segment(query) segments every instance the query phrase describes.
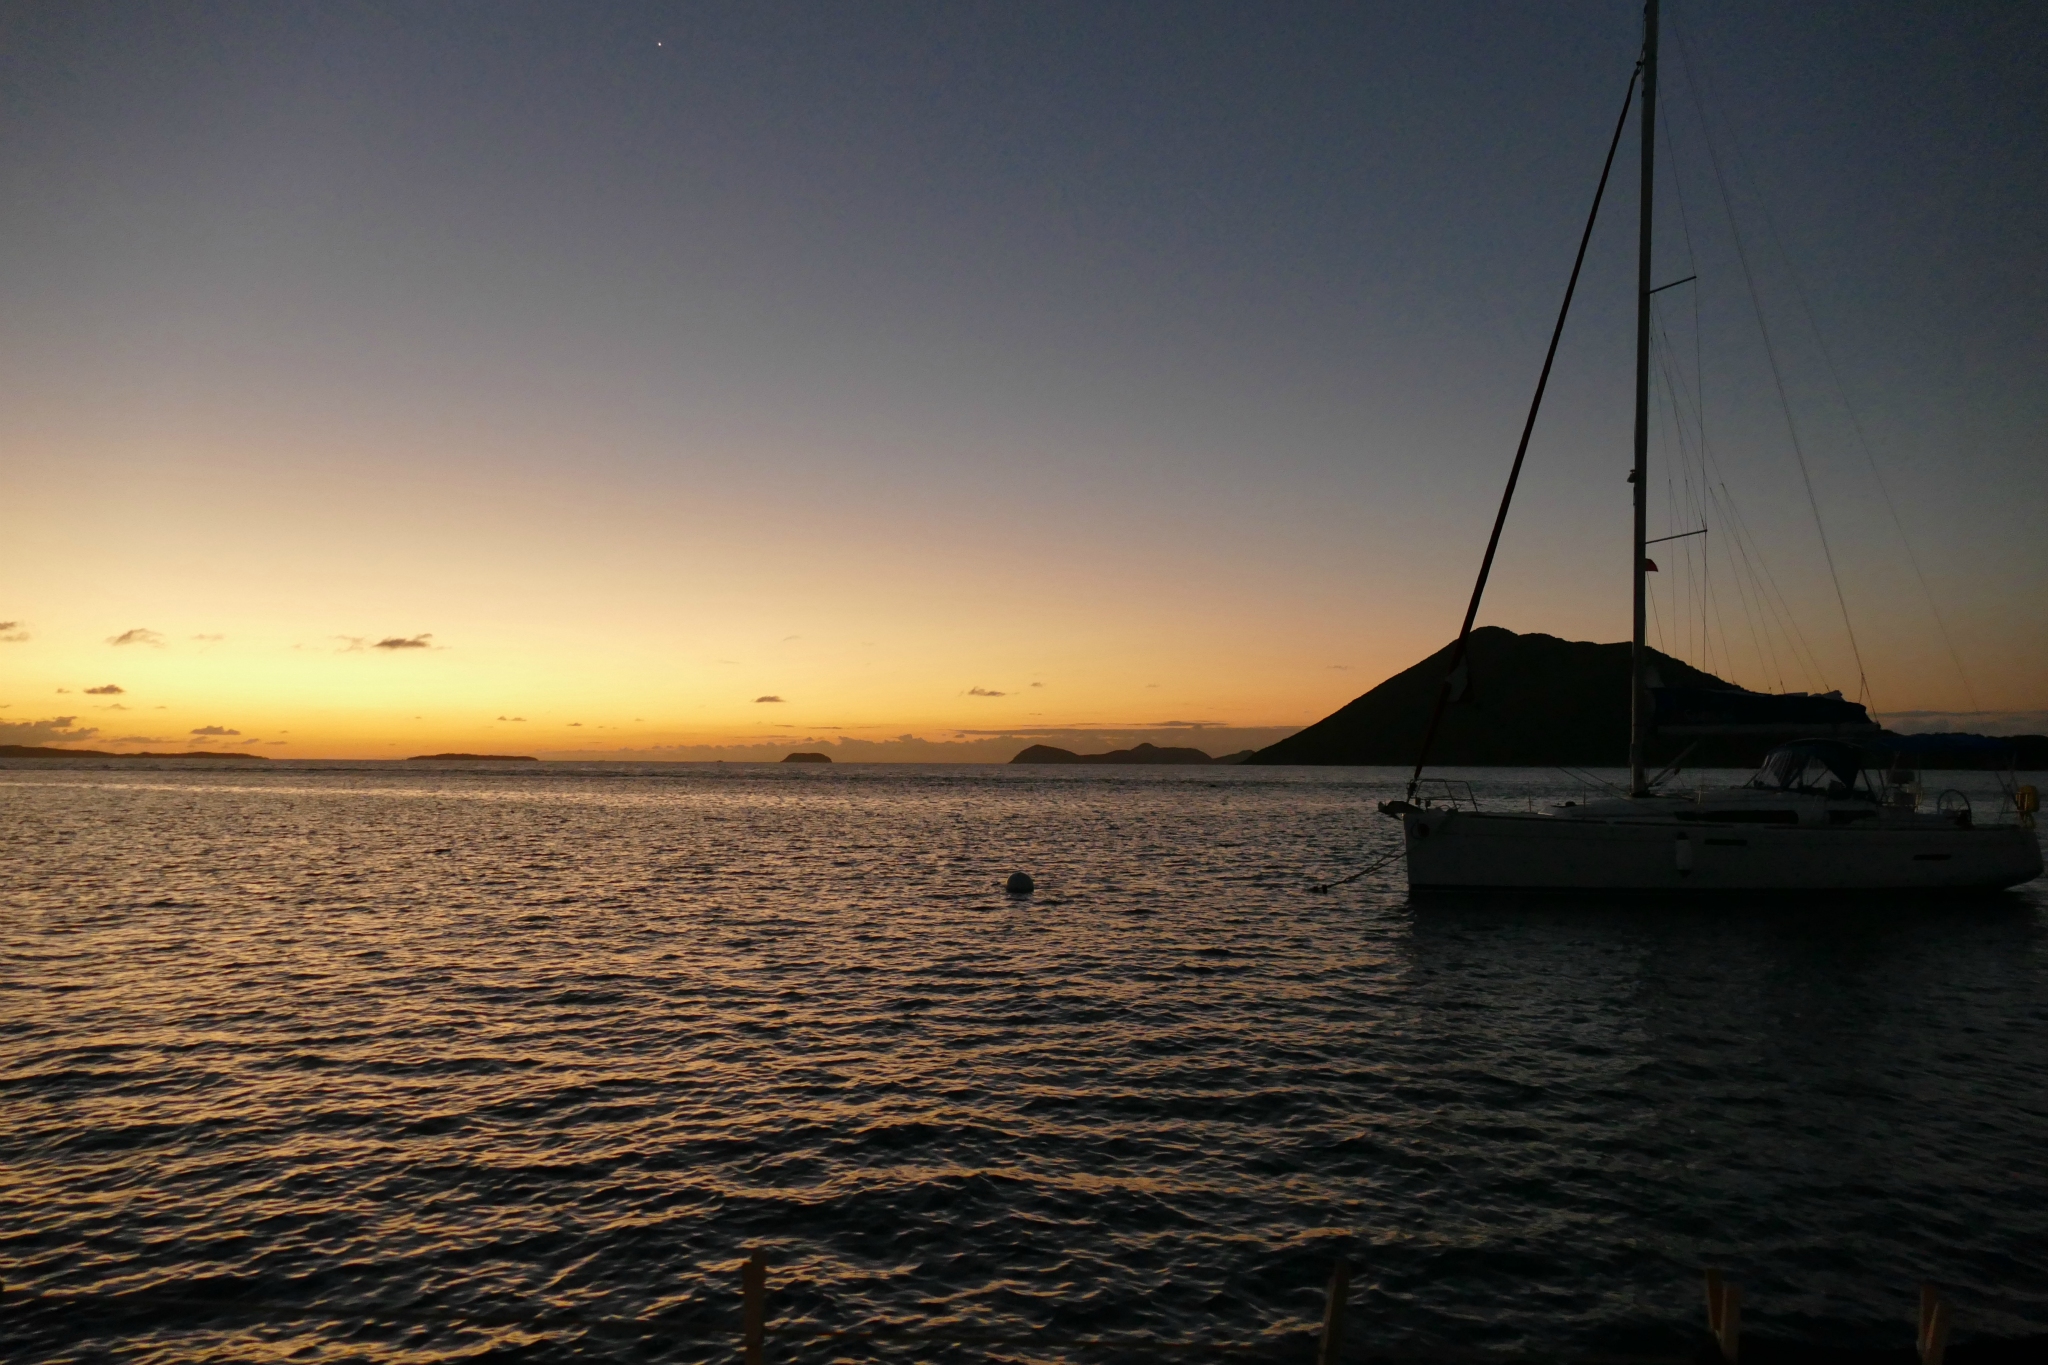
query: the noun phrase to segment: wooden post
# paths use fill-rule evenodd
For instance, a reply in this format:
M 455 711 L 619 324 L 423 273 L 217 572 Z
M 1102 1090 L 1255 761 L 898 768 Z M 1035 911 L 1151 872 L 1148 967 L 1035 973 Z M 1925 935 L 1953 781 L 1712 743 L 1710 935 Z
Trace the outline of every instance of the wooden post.
M 1321 1337 L 1317 1357 L 1317 1365 L 1336 1365 L 1341 1349 L 1345 1310 L 1349 1287 L 1350 1271 L 1347 1261 L 1340 1257 L 1335 1264 L 1329 1283 Z
M 1710 1269 L 1705 1272 L 1705 1281 L 1709 1331 L 1714 1336 L 1724 1361 L 1734 1365 L 1738 1358 L 1740 1341 L 1740 1291 L 1736 1286 L 1725 1283 L 1720 1270 Z
M 765 1303 L 767 1267 L 763 1251 L 757 1247 L 750 1254 L 741 1271 L 743 1294 L 743 1365 L 764 1365 Z
M 1923 1365 L 1942 1365 L 1949 1328 L 1949 1307 L 1932 1284 L 1923 1284 L 1920 1288 L 1920 1308 L 1917 1350 Z

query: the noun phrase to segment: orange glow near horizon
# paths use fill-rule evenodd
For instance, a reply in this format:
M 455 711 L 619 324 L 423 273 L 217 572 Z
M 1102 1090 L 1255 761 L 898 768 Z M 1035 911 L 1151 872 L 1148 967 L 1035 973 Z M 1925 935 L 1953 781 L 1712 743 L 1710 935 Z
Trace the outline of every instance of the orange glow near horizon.
M 1246 16 L 1178 28 L 1110 9 L 1076 27 L 1019 10 L 788 19 L 741 9 L 661 51 L 562 9 L 392 25 L 357 12 L 170 8 L 121 26 L 60 6 L 11 32 L 16 117 L 0 157 L 0 271 L 12 284 L 1 330 L 0 742 L 362 758 L 473 750 L 591 754 L 1035 733 L 1201 734 L 1200 747 L 1235 748 L 1311 723 L 1448 642 L 1462 615 L 1638 40 L 1639 8 L 1618 2 L 1469 23 L 1422 8 L 1400 24 L 1337 7 L 1276 28 Z M 1968 65 L 1912 71 L 1917 104 L 1872 97 L 1904 48 L 1766 7 L 1696 35 L 1733 115 L 1718 133 L 1673 95 L 1653 226 L 1660 309 L 1651 465 L 1655 535 L 1695 530 L 1712 455 L 1713 538 L 1661 546 L 1654 643 L 1745 686 L 1861 688 L 1807 496 L 1822 506 L 1875 710 L 1934 728 L 2048 729 L 2048 485 L 2035 287 L 1999 263 L 2040 259 L 2034 185 L 1972 151 L 2032 135 L 2030 86 Z M 1628 636 L 1637 175 L 1625 150 L 1593 238 L 1480 622 L 1592 641 Z M 1725 223 L 1713 223 L 1712 136 L 1764 147 Z M 1743 598 L 1731 504 L 1772 580 L 1770 602 Z M 1717 555 L 1711 613 L 1676 570 L 1703 543 Z M 1790 617 L 1799 647 L 1766 648 L 1743 619 Z M 1724 227 L 1782 244 L 1751 276 Z M 1901 186 L 1941 185 L 1941 215 L 1898 213 Z M 1753 304 L 1777 323 L 1767 369 Z

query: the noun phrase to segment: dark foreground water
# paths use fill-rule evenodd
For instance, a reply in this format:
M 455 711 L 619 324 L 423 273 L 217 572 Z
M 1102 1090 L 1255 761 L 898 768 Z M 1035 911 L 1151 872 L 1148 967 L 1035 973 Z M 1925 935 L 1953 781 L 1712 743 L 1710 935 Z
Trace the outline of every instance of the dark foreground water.
M 1978 903 L 1843 906 L 1410 906 L 1395 868 L 1324 897 L 1305 890 L 1388 846 L 1395 829 L 1370 809 L 1396 782 L 1388 771 L 554 766 L 425 772 L 392 765 L 121 771 L 0 767 L 0 1354 L 11 1360 L 732 1360 L 741 1256 L 760 1245 L 772 1261 L 773 1360 L 985 1358 L 946 1336 L 1016 1342 L 1004 1359 L 1093 1359 L 1156 1341 L 1243 1343 L 1247 1357 L 1305 1362 L 1333 1259 L 1352 1258 L 1355 1350 L 1685 1351 L 1701 1318 L 1698 1267 L 1722 1265 L 1744 1286 L 1749 1326 L 1887 1346 L 1910 1343 L 1917 1281 L 1943 1282 L 1958 1306 L 1957 1337 L 2048 1328 L 2048 896 L 2040 886 Z M 1562 789 L 1556 774 L 1474 773 L 1482 794 L 1518 804 Z M 1039 877 L 1029 901 L 999 893 L 1013 868 Z

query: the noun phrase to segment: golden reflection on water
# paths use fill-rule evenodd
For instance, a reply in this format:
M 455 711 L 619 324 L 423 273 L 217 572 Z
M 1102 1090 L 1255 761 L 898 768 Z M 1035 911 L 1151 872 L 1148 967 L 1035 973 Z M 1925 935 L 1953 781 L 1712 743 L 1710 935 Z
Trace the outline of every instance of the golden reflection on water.
M 1366 1340 L 1587 1349 L 1675 1342 L 1694 1319 L 1692 1270 L 1707 1259 L 1742 1265 L 1760 1321 L 1824 1321 L 1880 1336 L 1892 1284 L 1945 1278 L 1982 1330 L 2017 1331 L 2048 1314 L 2029 1248 L 2048 1243 L 2048 1213 L 2000 1193 L 2048 1188 L 2030 1097 L 2048 1088 L 2041 894 L 1973 906 L 1825 913 L 1409 904 L 1385 879 L 1317 897 L 1306 886 L 1372 856 L 1393 829 L 1369 813 L 1399 774 L 640 770 L 92 774 L 0 768 L 5 901 L 0 1280 L 33 1296 L 22 1320 L 40 1351 L 240 1360 L 312 1352 L 409 1363 L 481 1347 L 722 1359 L 732 1342 L 732 1264 L 750 1244 L 771 1248 L 784 1320 L 818 1328 L 933 1320 L 1128 1340 L 1261 1340 L 1294 1351 L 1337 1253 L 1355 1260 Z M 1017 867 L 1042 888 L 1021 901 L 1000 891 Z

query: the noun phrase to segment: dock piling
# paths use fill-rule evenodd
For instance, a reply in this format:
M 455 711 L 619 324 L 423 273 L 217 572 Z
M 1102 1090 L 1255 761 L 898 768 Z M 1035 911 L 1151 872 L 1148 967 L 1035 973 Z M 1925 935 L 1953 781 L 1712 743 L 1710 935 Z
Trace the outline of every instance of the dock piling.
M 765 1301 L 767 1269 L 764 1251 L 756 1246 L 741 1267 L 743 1298 L 743 1365 L 764 1365 Z
M 1949 1329 L 1949 1306 L 1932 1284 L 1920 1285 L 1920 1307 L 1918 1332 L 1916 1346 L 1922 1365 L 1942 1365 Z
M 1725 1282 L 1719 1269 L 1708 1269 L 1705 1273 L 1705 1281 L 1709 1330 L 1716 1340 L 1721 1356 L 1728 1365 L 1734 1365 L 1738 1358 L 1740 1343 L 1740 1289 Z
M 1337 1365 L 1342 1342 L 1344 1319 L 1350 1276 L 1350 1269 L 1346 1260 L 1340 1257 L 1336 1262 L 1329 1282 L 1326 1305 L 1317 1357 L 1317 1365 Z

